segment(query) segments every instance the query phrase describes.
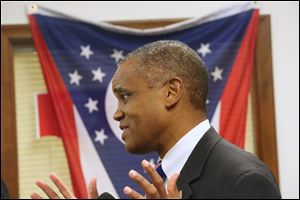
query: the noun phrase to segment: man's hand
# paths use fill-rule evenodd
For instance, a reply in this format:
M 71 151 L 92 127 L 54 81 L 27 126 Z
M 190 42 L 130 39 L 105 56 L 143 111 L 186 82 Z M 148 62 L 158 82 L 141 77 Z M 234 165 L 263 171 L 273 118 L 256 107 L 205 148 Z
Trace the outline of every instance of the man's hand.
M 176 185 L 179 175 L 178 173 L 172 175 L 167 185 L 167 191 L 166 189 L 163 181 L 159 174 L 158 174 L 148 161 L 144 160 L 142 162 L 142 166 L 143 168 L 150 177 L 152 181 L 152 184 L 147 181 L 144 177 L 137 172 L 133 170 L 129 171 L 129 175 L 132 180 L 138 184 L 145 193 L 145 195 L 140 194 L 133 189 L 127 186 L 123 190 L 126 195 L 131 198 L 136 199 L 141 199 L 145 198 L 152 199 L 179 199 L 182 197 L 182 193 L 178 189 Z
M 76 198 L 72 193 L 66 186 L 55 174 L 52 174 L 49 176 L 51 180 L 56 186 L 59 190 L 62 195 L 67 199 L 76 199 Z M 37 181 L 36 184 L 39 188 L 41 188 L 50 199 L 58 199 L 60 198 L 58 194 L 47 184 L 42 181 Z M 95 199 L 98 197 L 98 193 L 96 185 L 96 178 L 92 178 L 92 179 L 89 184 L 88 192 L 90 200 L 91 199 Z M 36 193 L 32 193 L 31 196 L 32 199 L 42 199 L 42 197 Z

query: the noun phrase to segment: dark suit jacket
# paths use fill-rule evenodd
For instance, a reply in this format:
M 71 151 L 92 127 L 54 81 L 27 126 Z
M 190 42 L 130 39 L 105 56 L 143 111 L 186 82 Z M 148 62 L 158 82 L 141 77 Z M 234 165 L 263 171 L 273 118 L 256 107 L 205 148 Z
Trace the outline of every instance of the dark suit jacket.
M 198 143 L 185 164 L 181 172 L 177 185 L 180 190 L 182 190 L 183 198 L 192 198 L 196 199 L 205 198 L 235 198 L 239 199 L 246 198 L 281 198 L 281 194 L 274 178 L 270 170 L 259 160 L 251 154 L 231 144 L 219 136 L 212 126 L 205 134 Z

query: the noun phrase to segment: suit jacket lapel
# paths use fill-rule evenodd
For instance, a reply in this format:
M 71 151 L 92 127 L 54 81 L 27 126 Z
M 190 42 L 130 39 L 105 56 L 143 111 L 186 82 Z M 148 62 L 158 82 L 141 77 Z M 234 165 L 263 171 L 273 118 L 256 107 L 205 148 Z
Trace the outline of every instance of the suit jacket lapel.
M 217 133 L 213 127 L 211 127 L 204 135 L 198 143 L 195 148 L 192 152 L 184 166 L 182 170 L 181 171 L 179 179 L 177 183 L 178 188 L 181 190 L 183 195 L 182 198 L 185 199 L 189 198 L 192 194 L 193 193 L 190 187 L 189 183 L 194 180 L 200 177 L 202 171 L 206 161 L 214 147 L 221 139 L 221 138 Z

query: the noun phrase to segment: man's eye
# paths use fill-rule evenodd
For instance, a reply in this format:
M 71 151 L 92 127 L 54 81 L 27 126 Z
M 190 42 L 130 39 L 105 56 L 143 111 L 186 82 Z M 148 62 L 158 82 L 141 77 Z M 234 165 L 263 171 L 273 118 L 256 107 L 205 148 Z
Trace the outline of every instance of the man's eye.
M 123 102 L 127 102 L 130 95 L 128 94 L 123 94 L 122 93 L 121 98 Z

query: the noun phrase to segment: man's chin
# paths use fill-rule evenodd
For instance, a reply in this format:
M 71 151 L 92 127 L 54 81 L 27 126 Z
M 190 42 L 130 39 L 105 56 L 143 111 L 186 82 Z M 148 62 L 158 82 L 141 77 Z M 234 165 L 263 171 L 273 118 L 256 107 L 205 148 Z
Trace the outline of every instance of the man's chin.
M 125 145 L 126 151 L 130 153 L 131 154 L 146 154 L 152 152 L 143 147 L 138 147 L 132 146 L 128 144 L 125 142 Z

